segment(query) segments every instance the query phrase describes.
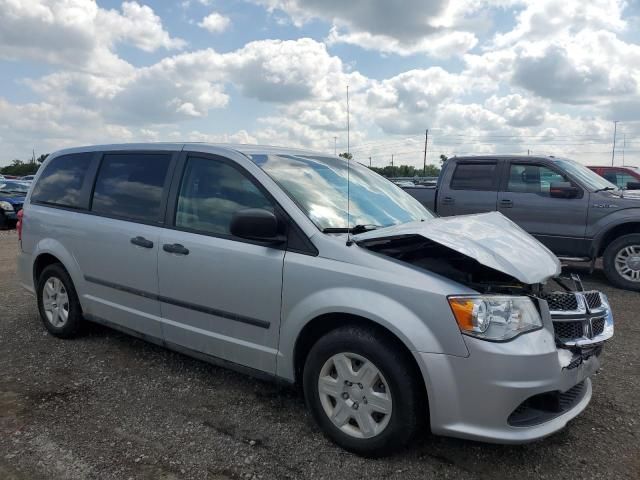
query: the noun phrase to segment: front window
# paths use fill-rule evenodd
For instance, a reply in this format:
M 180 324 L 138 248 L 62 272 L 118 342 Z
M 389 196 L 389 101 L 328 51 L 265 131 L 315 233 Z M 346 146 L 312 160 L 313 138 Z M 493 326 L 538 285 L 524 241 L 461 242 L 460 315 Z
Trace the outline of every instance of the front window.
M 551 185 L 554 183 L 561 183 L 568 182 L 567 178 L 559 173 L 544 166 L 529 164 L 511 164 L 508 184 L 507 189 L 510 192 L 533 193 L 546 195 L 550 194 Z
M 301 208 L 320 230 L 337 228 L 341 229 L 361 225 L 368 225 L 383 227 L 432 218 L 432 214 L 416 200 L 391 182 L 354 161 L 350 161 L 350 172 L 348 172 L 347 161 L 331 157 L 280 154 L 282 155 L 252 155 L 252 160 L 266 172 Z M 350 199 L 349 218 L 347 222 L 347 199 L 348 189 Z
M 566 159 L 556 159 L 554 163 L 578 180 L 591 191 L 608 189 L 617 190 L 617 186 L 586 167 L 574 161 Z

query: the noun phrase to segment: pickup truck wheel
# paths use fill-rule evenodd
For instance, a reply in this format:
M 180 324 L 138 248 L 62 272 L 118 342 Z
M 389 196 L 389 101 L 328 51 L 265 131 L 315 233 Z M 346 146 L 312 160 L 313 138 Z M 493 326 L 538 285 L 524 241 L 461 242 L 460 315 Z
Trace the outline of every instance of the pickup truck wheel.
M 314 419 L 332 441 L 347 450 L 364 456 L 375 457 L 390 454 L 406 445 L 422 424 L 427 408 L 424 389 L 415 374 L 415 367 L 409 360 L 408 356 L 379 332 L 357 327 L 347 326 L 332 331 L 320 339 L 312 348 L 306 360 L 303 375 L 303 384 L 306 403 Z
M 44 325 L 51 334 L 63 338 L 70 338 L 76 334 L 80 326 L 82 318 L 81 307 L 73 284 L 66 270 L 59 264 L 52 264 L 44 269 L 37 281 L 37 296 L 39 312 Z
M 604 252 L 603 261 L 604 270 L 607 277 L 611 283 L 620 288 L 636 291 L 640 291 L 640 234 L 629 234 L 618 238 L 611 243 Z

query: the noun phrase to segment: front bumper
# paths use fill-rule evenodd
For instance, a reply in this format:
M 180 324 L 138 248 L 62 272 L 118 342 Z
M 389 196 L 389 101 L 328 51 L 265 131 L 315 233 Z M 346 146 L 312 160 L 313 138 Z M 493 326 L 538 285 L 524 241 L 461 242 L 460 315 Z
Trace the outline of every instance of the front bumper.
M 428 393 L 431 427 L 433 433 L 489 442 L 513 444 L 530 442 L 547 436 L 559 430 L 586 408 L 591 398 L 592 388 L 589 377 L 599 370 L 601 346 L 589 350 L 558 348 L 549 309 L 542 305 L 543 328 L 520 336 L 509 342 L 492 342 L 464 336 L 469 352 L 468 358 L 442 354 L 414 353 L 422 371 Z M 541 398 L 546 407 L 550 400 L 557 399 L 556 408 L 552 411 L 522 414 L 524 409 L 540 405 Z

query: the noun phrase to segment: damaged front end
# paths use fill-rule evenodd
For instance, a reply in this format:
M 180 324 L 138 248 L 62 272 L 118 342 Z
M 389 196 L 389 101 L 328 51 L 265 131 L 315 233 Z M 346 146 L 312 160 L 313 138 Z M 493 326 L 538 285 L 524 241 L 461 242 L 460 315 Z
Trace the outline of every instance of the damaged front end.
M 602 351 L 604 343 L 613 336 L 614 328 L 610 305 L 605 295 L 597 291 L 585 291 L 578 277 L 566 278 L 556 275 L 546 278 L 538 278 L 537 283 L 527 283 L 509 274 L 494 268 L 498 263 L 488 266 L 458 250 L 451 248 L 420 234 L 406 234 L 393 236 L 362 239 L 357 242 L 360 247 L 445 277 L 473 289 L 482 294 L 517 295 L 530 297 L 540 310 L 548 308 L 552 323 L 562 369 L 575 369 L 592 356 L 599 356 Z

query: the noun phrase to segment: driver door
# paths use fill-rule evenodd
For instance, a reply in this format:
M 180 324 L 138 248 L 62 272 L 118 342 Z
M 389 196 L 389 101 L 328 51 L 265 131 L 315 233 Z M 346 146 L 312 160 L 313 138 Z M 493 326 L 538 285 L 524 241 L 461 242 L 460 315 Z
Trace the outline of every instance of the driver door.
M 169 343 L 258 370 L 275 373 L 280 321 L 282 278 L 285 251 L 283 246 L 273 247 L 235 237 L 230 233 L 231 218 L 236 211 L 248 208 L 276 209 L 272 199 L 253 177 L 233 161 L 217 156 L 198 153 L 187 155 L 178 168 L 180 173 L 172 189 L 167 223 L 169 227 L 161 235 L 158 256 L 159 291 L 165 339 Z
M 507 177 L 503 183 L 503 188 L 498 194 L 498 210 L 536 238 L 557 254 L 575 256 L 588 254 L 587 244 L 584 240 L 588 207 L 588 195 L 577 184 L 572 184 L 581 190 L 577 198 L 555 198 L 550 195 L 551 183 L 572 182 L 564 175 L 549 165 L 511 161 L 507 169 Z

